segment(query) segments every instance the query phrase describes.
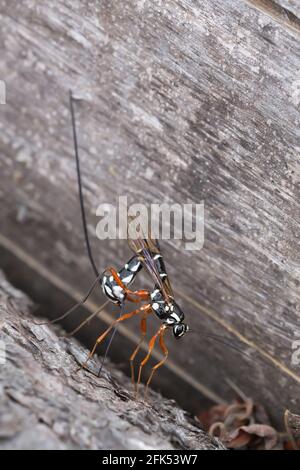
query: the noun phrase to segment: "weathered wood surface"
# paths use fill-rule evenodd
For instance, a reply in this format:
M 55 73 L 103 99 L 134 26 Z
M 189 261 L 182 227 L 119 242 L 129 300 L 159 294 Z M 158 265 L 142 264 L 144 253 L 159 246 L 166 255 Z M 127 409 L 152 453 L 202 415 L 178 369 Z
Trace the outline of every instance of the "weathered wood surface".
M 299 166 L 299 31 L 297 17 L 292 28 L 273 18 L 258 2 L 206 0 L 202 1 L 72 2 L 61 0 L 54 3 L 1 1 L 1 40 L 3 47 L 0 62 L 1 74 L 7 85 L 7 105 L 1 108 L 1 243 L 13 251 L 20 247 L 49 280 L 54 275 L 79 291 L 86 289 L 93 276 L 84 249 L 78 203 L 67 96 L 70 87 L 81 101 L 77 104 L 85 195 L 92 235 L 96 224 L 95 209 L 101 201 L 116 203 L 118 195 L 126 195 L 135 202 L 205 202 L 205 244 L 201 252 L 186 252 L 172 242 L 162 243 L 169 273 L 192 328 L 221 334 L 235 342 L 250 355 L 249 359 L 194 334 L 179 343 L 169 340 L 170 352 L 169 366 L 199 391 L 204 383 L 211 391 L 210 398 L 232 396 L 227 383 L 228 377 L 257 401 L 264 403 L 275 420 L 281 423 L 284 409 L 299 410 L 300 365 L 292 365 L 292 343 L 299 331 L 299 235 L 300 231 Z M 111 264 L 119 266 L 130 256 L 125 241 L 93 241 L 100 270 Z M 178 382 L 170 384 L 169 393 L 177 394 Z M 164 374 L 157 374 L 157 385 Z
M 96 375 L 99 365 L 96 361 L 91 362 L 89 371 L 75 372 L 87 353 L 76 341 L 60 338 L 47 326 L 40 326 L 33 324 L 30 312 L 32 304 L 24 294 L 10 285 L 0 271 L 0 306 L 1 320 L 0 339 L 1 343 L 0 384 L 0 449 L 158 449 L 223 449 L 222 444 L 206 435 L 197 422 L 176 406 L 173 401 L 164 399 L 152 390 L 147 404 L 142 400 L 136 401 L 131 397 L 129 380 L 110 363 L 104 370 L 100 380 Z
M 287 11 L 282 13 L 286 13 L 286 16 L 288 16 L 288 13 L 291 12 L 297 17 L 300 18 L 300 2 L 297 0 L 276 0 L 278 1 L 273 3 L 276 3 Z
M 298 0 L 246 0 L 250 5 L 263 12 L 274 20 L 284 25 L 289 29 L 293 29 L 297 31 L 299 26 L 300 12 L 300 5 Z

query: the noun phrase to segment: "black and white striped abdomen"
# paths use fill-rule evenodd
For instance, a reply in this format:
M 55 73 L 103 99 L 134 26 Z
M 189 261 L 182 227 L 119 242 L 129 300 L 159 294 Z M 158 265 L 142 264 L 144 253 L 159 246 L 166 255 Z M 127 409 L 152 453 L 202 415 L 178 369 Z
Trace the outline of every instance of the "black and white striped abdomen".
M 116 303 L 120 303 L 124 301 L 126 296 L 124 290 L 117 282 L 112 275 L 113 274 L 104 274 L 102 280 L 102 289 L 105 294 L 112 302 Z M 138 257 L 134 256 L 128 261 L 122 269 L 118 272 L 118 276 L 124 285 L 126 286 L 130 285 L 133 281 L 136 275 L 142 268 L 142 264 Z

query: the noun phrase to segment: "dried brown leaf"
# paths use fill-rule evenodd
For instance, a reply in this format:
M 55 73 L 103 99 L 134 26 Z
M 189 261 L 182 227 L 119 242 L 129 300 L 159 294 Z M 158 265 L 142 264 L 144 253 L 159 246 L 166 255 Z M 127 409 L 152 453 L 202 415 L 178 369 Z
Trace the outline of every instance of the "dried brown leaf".
M 236 448 L 241 447 L 241 443 L 244 445 L 249 445 L 252 440 L 253 442 L 257 441 L 255 445 L 263 444 L 263 446 L 266 450 L 270 450 L 276 446 L 278 439 L 278 435 L 276 430 L 272 427 L 268 425 L 260 424 L 252 424 L 247 426 L 243 426 L 231 433 L 228 437 L 229 441 L 227 443 L 228 447 L 232 448 Z M 261 438 L 258 442 L 256 438 Z
M 300 437 L 300 415 L 293 413 L 286 409 L 285 414 L 285 420 L 286 426 L 288 431 L 290 431 L 294 439 L 299 439 Z
M 220 421 L 223 422 L 225 413 L 227 408 L 228 408 L 228 405 L 224 404 L 220 404 L 222 405 L 215 405 L 201 413 L 198 417 L 204 428 L 207 432 L 210 429 L 211 425 L 215 423 Z
M 278 445 L 282 446 L 282 440 L 279 444 L 279 436 L 276 430 L 271 426 L 266 412 L 263 406 L 255 404 L 251 398 L 244 398 L 238 397 L 233 403 L 214 406 L 199 416 L 199 418 L 211 435 L 218 437 L 228 447 L 234 449 L 271 449 Z

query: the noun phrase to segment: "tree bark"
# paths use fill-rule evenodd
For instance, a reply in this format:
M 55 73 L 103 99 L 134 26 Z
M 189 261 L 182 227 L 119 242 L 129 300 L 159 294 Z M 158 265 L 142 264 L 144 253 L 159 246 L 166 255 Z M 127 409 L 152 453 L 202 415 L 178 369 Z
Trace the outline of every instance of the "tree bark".
M 197 422 L 189 416 L 172 401 L 163 398 L 158 394 L 150 390 L 149 402 L 134 400 L 129 379 L 112 364 L 107 363 L 99 379 L 96 374 L 99 368 L 99 361 L 92 360 L 87 371 L 76 372 L 88 353 L 73 339 L 68 340 L 57 335 L 57 330 L 44 325 L 36 325 L 30 312 L 33 306 L 28 297 L 10 285 L 1 273 L 0 278 L 0 319 L 1 323 L 0 336 L 0 449 L 202 449 L 223 449 L 223 445 L 206 435 Z

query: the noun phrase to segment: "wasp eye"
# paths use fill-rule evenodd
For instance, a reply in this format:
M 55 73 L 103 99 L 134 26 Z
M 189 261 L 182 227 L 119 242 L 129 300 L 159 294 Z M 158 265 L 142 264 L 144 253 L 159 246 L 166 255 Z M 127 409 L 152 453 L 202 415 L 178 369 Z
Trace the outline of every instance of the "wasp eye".
M 189 328 L 186 324 L 182 323 L 180 323 L 173 326 L 173 333 L 175 337 L 177 339 L 183 336 L 189 329 Z

